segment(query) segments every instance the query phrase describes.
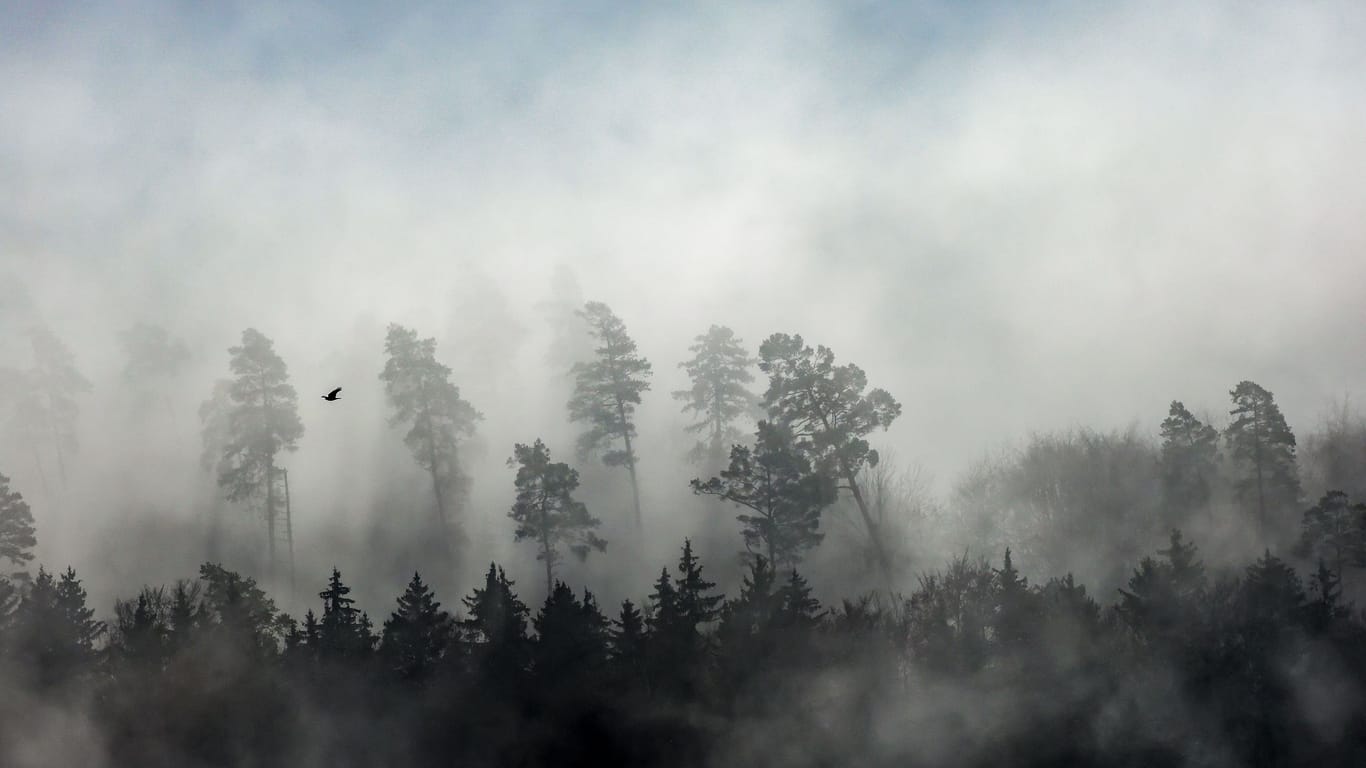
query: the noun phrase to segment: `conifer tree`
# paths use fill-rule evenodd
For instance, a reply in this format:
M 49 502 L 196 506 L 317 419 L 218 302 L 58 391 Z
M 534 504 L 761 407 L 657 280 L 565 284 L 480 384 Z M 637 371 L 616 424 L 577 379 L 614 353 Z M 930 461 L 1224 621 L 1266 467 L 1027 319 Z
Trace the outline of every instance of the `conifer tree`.
M 14 635 L 8 649 L 20 668 L 28 672 L 38 688 L 48 688 L 92 670 L 97 657 L 96 642 L 106 631 L 105 625 L 93 618 L 95 612 L 86 606 L 86 592 L 70 567 L 57 579 L 41 567 L 31 586 L 16 611 Z
M 777 567 L 795 568 L 807 551 L 818 545 L 824 537 L 819 531 L 821 513 L 837 496 L 835 481 L 829 474 L 813 471 L 809 460 L 795 448 L 788 429 L 760 421 L 754 448 L 736 445 L 732 448 L 729 468 L 705 482 L 695 478 L 691 483 L 694 493 L 717 496 L 754 512 L 737 516 L 742 525 L 745 545 L 751 559 L 759 550 Z
M 120 333 L 119 337 L 126 358 L 124 374 L 125 380 L 142 391 L 144 397 L 159 397 L 169 416 L 173 419 L 175 415 L 170 398 L 170 388 L 172 383 L 183 370 L 190 357 L 189 347 L 181 340 L 171 337 L 165 328 L 158 325 L 139 323 Z
M 10 478 L 0 473 L 0 561 L 7 561 L 6 568 L 11 571 L 10 575 L 23 580 L 28 575 L 22 571 L 32 559 L 32 549 L 36 544 L 33 517 L 29 506 L 19 492 L 10 488 Z M 8 575 L 0 572 L 0 576 Z
M 229 348 L 231 372 L 235 375 L 228 392 L 231 405 L 227 415 L 227 431 L 218 465 L 218 481 L 228 501 L 237 502 L 249 500 L 262 502 L 267 539 L 268 573 L 273 574 L 276 561 L 277 517 L 281 500 L 277 489 L 278 457 L 281 452 L 294 452 L 304 429 L 297 413 L 297 393 L 289 382 L 286 364 L 275 352 L 271 341 L 257 330 L 250 328 L 242 332 L 241 345 Z
M 562 462 L 551 463 L 548 449 L 538 438 L 532 446 L 517 444 L 514 448 L 514 457 L 508 460 L 508 466 L 518 466 L 515 482 L 517 496 L 508 516 L 516 522 L 515 541 L 531 539 L 541 545 L 537 558 L 544 563 L 548 592 L 552 590 L 554 565 L 559 559 L 558 547 L 564 543 L 582 561 L 591 550 L 604 551 L 607 543 L 593 531 L 601 522 L 590 515 L 585 505 L 571 497 L 579 483 L 577 471 Z
M 1340 491 L 1330 491 L 1322 497 L 1316 505 L 1305 511 L 1303 515 L 1300 548 L 1301 553 L 1326 561 L 1331 564 L 1335 573 L 1341 578 L 1344 566 L 1349 565 L 1356 567 L 1366 566 L 1366 504 L 1352 505 L 1346 494 Z
M 724 599 L 723 595 L 709 592 L 717 585 L 703 578 L 700 562 L 693 552 L 690 539 L 685 539 L 678 567 L 679 575 L 676 584 L 678 607 L 680 615 L 687 624 L 694 629 L 718 619 L 720 605 Z
M 401 679 L 420 681 L 430 676 L 443 657 L 454 636 L 454 622 L 449 613 L 440 609 L 440 605 L 429 587 L 423 583 L 418 573 L 414 573 L 404 593 L 397 600 L 397 608 L 384 623 L 380 652 L 390 667 Z
M 570 588 L 562 582 L 557 581 L 533 622 L 537 635 L 533 648 L 533 667 L 538 678 L 550 688 L 590 689 L 594 676 L 606 665 L 609 649 L 608 622 L 597 606 L 591 593 L 585 590 L 583 601 L 577 599 Z
M 1184 524 L 1195 510 L 1207 507 L 1211 496 L 1218 446 L 1218 433 L 1210 426 L 1199 421 L 1178 401 L 1172 401 L 1168 416 L 1161 424 L 1162 447 L 1161 456 L 1164 505 L 1168 511 L 1168 524 Z
M 1020 575 L 1013 565 L 1011 551 L 1006 548 L 1002 567 L 994 572 L 994 580 L 996 608 L 992 623 L 993 633 L 998 644 L 1008 648 L 1018 648 L 1029 640 L 1037 619 L 1034 603 L 1034 597 L 1025 578 Z
M 325 659 L 343 659 L 365 657 L 373 647 L 374 639 L 368 617 L 354 606 L 355 601 L 347 596 L 351 590 L 343 583 L 338 569 L 333 568 L 328 587 L 318 594 L 324 604 L 323 614 L 318 630 L 318 656 Z
M 240 652 L 256 658 L 270 657 L 275 654 L 288 626 L 288 617 L 278 611 L 273 600 L 259 587 L 254 579 L 226 569 L 215 563 L 203 563 L 198 572 L 203 585 L 203 605 L 198 623 L 210 626 Z
M 385 347 L 388 358 L 380 378 L 385 384 L 386 395 L 394 411 L 390 419 L 390 426 L 411 425 L 404 439 L 420 467 L 431 475 L 437 519 L 444 536 L 448 530 L 457 499 L 465 493 L 468 483 L 459 461 L 459 442 L 474 434 L 476 423 L 484 417 L 461 397 L 459 390 L 450 380 L 451 369 L 435 360 L 436 342 L 434 338 L 419 339 L 415 330 L 392 323 L 388 328 Z
M 76 433 L 79 408 L 76 399 L 79 395 L 91 391 L 91 383 L 76 369 L 74 357 L 62 340 L 45 325 L 35 325 L 30 330 L 30 340 L 33 352 L 34 365 L 28 376 L 34 396 L 28 404 L 38 407 L 34 417 L 42 420 L 45 424 L 56 454 L 60 477 L 65 484 L 67 476 L 65 456 L 76 453 L 78 446 Z
M 729 446 L 740 440 L 743 433 L 735 426 L 736 420 L 757 412 L 759 399 L 746 386 L 755 380 L 750 368 L 758 361 L 747 353 L 740 341 L 729 327 L 712 325 L 706 333 L 696 337 L 696 343 L 688 349 L 695 354 L 690 360 L 679 364 L 688 374 L 692 384 L 690 389 L 675 391 L 672 397 L 684 403 L 683 411 L 692 413 L 698 420 L 686 428 L 689 433 L 698 434 L 702 437 L 689 452 L 689 460 L 695 463 L 706 461 L 711 468 L 724 463 Z
M 491 563 L 483 588 L 477 588 L 463 600 L 468 616 L 460 624 L 471 650 L 476 670 L 496 684 L 514 685 L 527 668 L 529 661 L 529 642 L 526 636 L 528 610 L 513 591 L 514 582 L 506 578 L 503 569 Z
M 1255 515 L 1264 537 L 1268 532 L 1268 513 L 1287 511 L 1299 503 L 1300 487 L 1295 452 L 1296 442 L 1270 392 L 1250 381 L 1242 381 L 1230 393 L 1234 406 L 1229 414 L 1235 418 L 1226 430 L 1225 437 L 1232 455 L 1241 465 L 1242 475 L 1235 480 L 1235 489 L 1239 499 Z
M 799 335 L 773 334 L 760 347 L 760 369 L 769 376 L 769 385 L 762 402 L 772 422 L 791 431 L 799 449 L 808 457 L 814 467 L 841 482 L 841 488 L 849 490 L 859 511 L 869 541 L 884 577 L 891 578 L 892 564 L 858 482 L 858 475 L 865 466 L 876 466 L 878 454 L 864 438 L 876 428 L 886 429 L 901 413 L 901 405 L 885 390 L 874 389 L 865 393 L 868 378 L 860 368 L 851 364 L 835 366 L 833 352 L 822 345 L 813 351 Z
M 614 682 L 628 689 L 638 686 L 643 687 L 647 685 L 648 641 L 645 617 L 632 601 L 624 599 L 617 618 L 613 619 L 609 628 L 609 658 Z
M 588 428 L 577 440 L 581 459 L 598 453 L 607 466 L 626 466 L 631 480 L 636 526 L 641 527 L 640 495 L 636 467 L 637 458 L 632 447 L 632 440 L 636 435 L 634 408 L 641 403 L 641 394 L 650 389 L 651 364 L 637 353 L 637 346 L 627 333 L 624 323 L 602 302 L 587 302 L 580 314 L 587 321 L 591 334 L 598 343 L 595 360 L 576 363 L 573 368 L 576 382 L 574 394 L 568 404 L 571 420 L 585 423 Z M 617 441 L 621 441 L 622 448 L 615 448 Z

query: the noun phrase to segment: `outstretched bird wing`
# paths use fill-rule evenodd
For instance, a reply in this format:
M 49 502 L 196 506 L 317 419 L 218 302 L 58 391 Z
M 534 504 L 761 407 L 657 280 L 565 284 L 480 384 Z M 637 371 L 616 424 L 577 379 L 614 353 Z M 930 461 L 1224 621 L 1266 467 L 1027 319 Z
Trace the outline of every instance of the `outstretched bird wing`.
M 342 389 L 343 388 L 339 387 L 330 392 L 327 396 L 329 398 L 335 398 Z

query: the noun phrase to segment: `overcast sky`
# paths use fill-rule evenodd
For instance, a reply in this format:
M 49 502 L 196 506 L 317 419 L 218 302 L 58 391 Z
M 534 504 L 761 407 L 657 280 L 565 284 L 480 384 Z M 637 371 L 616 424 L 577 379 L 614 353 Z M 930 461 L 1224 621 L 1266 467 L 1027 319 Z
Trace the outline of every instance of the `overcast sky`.
M 204 359 L 186 401 L 206 398 L 242 328 L 252 325 L 274 338 L 306 403 L 337 384 L 364 400 L 375 379 L 340 380 L 326 362 L 362 323 L 407 322 L 454 345 L 461 285 L 491 285 L 535 340 L 502 370 L 464 374 L 467 391 L 502 391 L 488 382 L 520 381 L 523 393 L 554 376 L 542 354 L 551 333 L 533 307 L 548 297 L 556 264 L 572 267 L 586 298 L 606 301 L 624 319 L 657 372 L 641 423 L 672 430 L 683 422 L 670 398 L 691 338 L 712 323 L 730 324 L 752 347 L 776 330 L 828 345 L 901 400 L 905 416 L 880 441 L 933 473 L 942 492 L 967 461 L 1032 429 L 1138 424 L 1154 433 L 1172 398 L 1222 414 L 1233 385 L 1249 378 L 1274 391 L 1293 427 L 1306 430 L 1333 396 L 1366 394 L 1366 5 L 1343 3 L 712 3 L 633 8 L 619 3 L 423 4 L 110 3 L 98 8 L 34 1 L 10 6 L 0 27 L 0 270 L 70 344 L 98 389 L 119 363 L 112 333 L 136 321 L 159 321 L 191 341 Z M 479 402 L 496 464 L 537 426 L 511 422 L 516 405 Z M 345 440 L 307 411 L 310 433 Z M 0 300 L 20 301 L 12 284 Z

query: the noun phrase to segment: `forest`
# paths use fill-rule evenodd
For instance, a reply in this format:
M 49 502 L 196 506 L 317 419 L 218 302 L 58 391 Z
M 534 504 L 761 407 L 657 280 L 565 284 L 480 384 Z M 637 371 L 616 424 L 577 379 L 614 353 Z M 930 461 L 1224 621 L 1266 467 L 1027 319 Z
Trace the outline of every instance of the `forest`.
M 286 458 L 304 431 L 288 367 L 264 333 L 249 327 L 228 351 L 227 371 L 198 410 L 204 480 L 217 490 L 216 515 L 247 524 L 237 545 L 258 550 L 245 566 L 209 560 L 181 578 L 119 597 L 107 612 L 88 600 L 85 582 L 101 576 L 35 562 L 35 515 L 22 490 L 0 475 L 0 654 L 7 694 L 0 699 L 0 743 L 61 750 L 73 764 L 160 765 L 1355 765 L 1366 755 L 1366 615 L 1348 596 L 1366 560 L 1366 423 L 1345 404 L 1299 442 L 1269 391 L 1248 380 L 1230 389 L 1228 419 L 1218 429 L 1173 400 L 1153 443 L 1134 431 L 1036 434 L 1021 448 L 975 464 L 940 504 L 889 471 L 872 442 L 902 414 L 903 404 L 830 349 L 787 333 L 770 334 L 753 354 L 729 327 L 711 325 L 680 364 L 692 386 L 670 393 L 685 415 L 694 479 L 676 492 L 706 500 L 705 554 L 686 536 L 634 599 L 601 602 L 581 565 L 643 542 L 636 408 L 651 392 L 652 365 L 608 305 L 590 301 L 577 309 L 589 356 L 574 363 L 565 417 L 580 430 L 570 455 L 578 466 L 604 466 L 627 515 L 610 535 L 582 497 L 580 472 L 538 437 L 512 446 L 503 533 L 535 558 L 544 584 L 517 584 L 498 562 L 478 563 L 483 575 L 446 593 L 454 563 L 478 560 L 464 533 L 473 478 L 461 454 L 484 420 L 440 361 L 436 339 L 390 324 L 375 376 L 424 486 L 423 563 L 391 602 L 360 605 L 342 571 L 296 573 Z M 80 395 L 92 387 L 59 337 L 32 325 L 32 366 L 6 369 L 10 437 L 19 436 L 42 483 L 63 484 L 76 460 Z M 122 334 L 127 374 L 145 414 L 169 407 L 158 394 L 188 357 L 187 345 L 159 326 L 137 325 Z M 915 540 L 938 527 L 963 531 L 974 543 L 942 562 L 930 562 Z M 863 589 L 824 604 L 815 596 L 809 569 Z M 857 535 L 819 559 L 835 516 L 850 519 Z M 740 575 L 723 590 L 703 563 L 705 555 Z M 289 614 L 263 585 L 309 595 Z M 211 516 L 200 531 L 206 540 L 223 537 L 223 521 Z M 71 712 L 52 733 L 49 711 Z
M 0 10 L 0 768 L 236 768 L 629 766 L 823 768 L 1355 768 L 1366 765 L 1366 9 L 1362 0 L 687 2 L 18 1 Z

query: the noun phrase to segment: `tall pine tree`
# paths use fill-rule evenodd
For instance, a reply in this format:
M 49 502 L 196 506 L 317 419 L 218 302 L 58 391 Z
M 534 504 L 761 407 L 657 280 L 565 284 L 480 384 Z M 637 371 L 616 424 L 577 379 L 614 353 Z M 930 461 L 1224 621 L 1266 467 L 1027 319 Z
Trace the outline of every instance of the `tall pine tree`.
M 696 343 L 689 348 L 694 357 L 678 365 L 685 369 L 692 383 L 691 388 L 673 392 L 673 398 L 684 403 L 683 411 L 692 413 L 698 420 L 687 427 L 687 432 L 702 436 L 689 453 L 689 460 L 695 463 L 706 462 L 713 468 L 723 464 L 729 447 L 740 440 L 742 433 L 734 424 L 741 418 L 757 412 L 759 398 L 746 387 L 755 380 L 750 368 L 758 361 L 749 355 L 731 329 L 723 326 L 712 325 L 706 333 L 696 337 Z
M 65 483 L 67 476 L 65 457 L 77 452 L 77 424 L 79 409 L 76 398 L 81 394 L 91 391 L 91 384 L 76 368 L 74 357 L 67 346 L 51 329 L 44 325 L 36 325 L 30 329 L 30 340 L 33 353 L 34 365 L 28 376 L 33 395 L 30 404 L 38 409 L 34 416 L 44 422 L 56 455 L 60 478 Z
M 1164 506 L 1167 511 L 1167 523 L 1174 526 L 1186 524 L 1195 511 L 1208 507 L 1212 491 L 1218 447 L 1218 433 L 1214 428 L 1199 421 L 1178 401 L 1172 401 L 1168 416 L 1161 424 L 1161 458 Z
M 516 522 L 515 541 L 530 539 L 541 545 L 536 558 L 544 563 L 548 593 L 553 589 L 553 569 L 559 558 L 558 546 L 565 544 L 582 561 L 591 550 L 604 551 L 608 543 L 594 532 L 601 522 L 590 515 L 585 505 L 571 496 L 579 484 L 578 472 L 562 462 L 551 463 L 548 449 L 538 438 L 532 446 L 517 444 L 514 448 L 514 457 L 508 460 L 508 465 L 518 467 L 515 483 L 517 495 L 508 516 Z
M 1242 381 L 1230 393 L 1234 406 L 1230 412 L 1233 420 L 1224 433 L 1232 456 L 1239 462 L 1241 474 L 1235 481 L 1235 490 L 1239 499 L 1255 516 L 1263 536 L 1268 534 L 1269 514 L 1286 512 L 1299 506 L 1300 484 L 1295 452 L 1296 440 L 1269 391 L 1250 381 Z
M 379 377 L 385 384 L 386 395 L 394 411 L 390 419 L 391 426 L 406 424 L 411 425 L 404 439 L 418 463 L 432 478 L 436 517 L 443 536 L 448 534 L 454 508 L 468 486 L 459 461 L 459 441 L 474 434 L 476 423 L 484 417 L 461 397 L 459 390 L 450 380 L 450 369 L 435 359 L 435 338 L 419 339 L 415 331 L 393 323 L 388 329 L 385 346 L 388 357 L 385 367 Z
M 289 382 L 286 364 L 275 352 L 271 340 L 250 327 L 242 332 L 241 345 L 229 348 L 230 368 L 234 378 L 228 390 L 230 407 L 226 415 L 227 434 L 223 435 L 222 453 L 218 461 L 218 482 L 229 502 L 261 501 L 266 529 L 269 574 L 273 574 L 276 561 L 277 521 L 281 500 L 277 485 L 280 469 L 276 463 L 280 453 L 295 451 L 304 429 L 297 413 L 297 393 Z
M 632 488 L 636 526 L 639 530 L 642 524 L 639 487 L 636 468 L 637 457 L 632 449 L 632 440 L 636 435 L 634 408 L 641 403 L 641 394 L 650 389 L 651 364 L 637 353 L 637 346 L 627 333 L 624 323 L 603 302 L 588 302 L 580 313 L 598 344 L 595 350 L 596 359 L 574 364 L 575 392 L 568 405 L 571 420 L 586 423 L 588 429 L 579 437 L 578 446 L 581 458 L 599 453 L 607 466 L 625 466 L 628 470 Z M 621 441 L 622 448 L 616 448 L 617 441 Z
M 852 495 L 865 527 L 865 533 L 885 578 L 891 578 L 892 563 L 858 481 L 859 472 L 866 466 L 876 466 L 878 453 L 870 447 L 865 437 L 877 428 L 886 429 L 901 413 L 901 405 L 884 389 L 866 391 L 868 378 L 860 368 L 851 364 L 835 366 L 833 352 L 824 346 L 813 349 L 805 344 L 800 335 L 773 334 L 760 347 L 760 368 L 769 378 L 769 386 L 762 400 L 771 421 L 791 431 L 799 449 L 807 455 L 813 466 L 839 480 Z

